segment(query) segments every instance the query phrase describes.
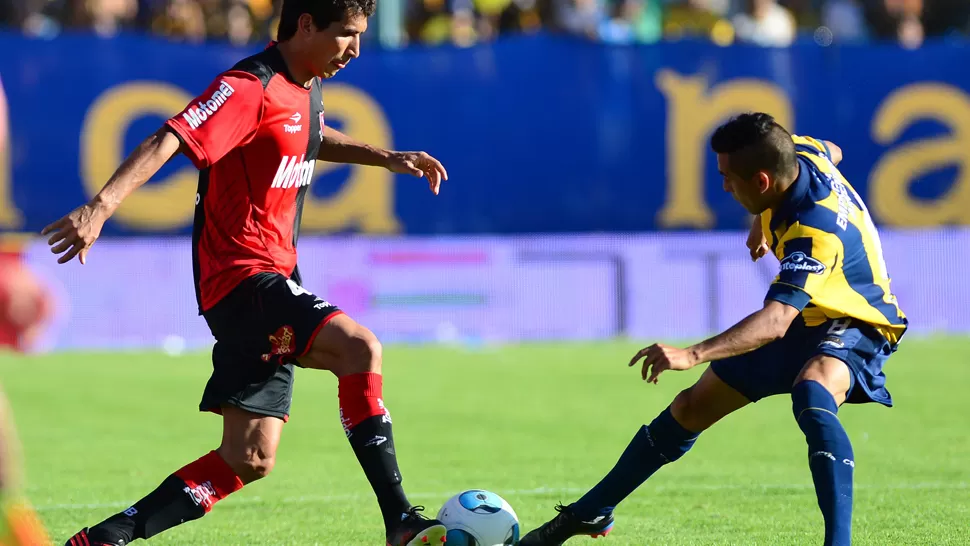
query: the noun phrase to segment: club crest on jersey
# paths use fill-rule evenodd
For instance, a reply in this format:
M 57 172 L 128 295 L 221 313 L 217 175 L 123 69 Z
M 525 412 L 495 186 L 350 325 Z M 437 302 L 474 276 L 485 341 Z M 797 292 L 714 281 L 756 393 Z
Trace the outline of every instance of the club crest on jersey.
M 219 109 L 228 99 L 234 93 L 234 89 L 223 79 L 218 88 L 208 100 L 199 102 L 195 105 L 189 105 L 182 116 L 184 120 L 192 130 L 196 129 Z
M 281 188 L 286 189 L 294 187 L 300 187 L 309 185 L 311 181 L 315 165 L 315 161 L 304 161 L 305 153 L 298 158 L 295 156 L 283 156 L 277 172 L 272 183 L 271 188 Z
M 786 257 L 781 262 L 781 271 L 791 271 L 795 272 L 802 271 L 806 271 L 810 273 L 821 275 L 826 269 L 825 265 L 816 259 L 806 255 L 804 252 L 798 251 Z
M 289 355 L 295 353 L 295 337 L 294 332 L 291 326 L 285 325 L 280 328 L 273 334 L 268 337 L 271 344 L 271 349 L 270 353 L 262 355 L 262 361 L 269 362 L 274 355 Z

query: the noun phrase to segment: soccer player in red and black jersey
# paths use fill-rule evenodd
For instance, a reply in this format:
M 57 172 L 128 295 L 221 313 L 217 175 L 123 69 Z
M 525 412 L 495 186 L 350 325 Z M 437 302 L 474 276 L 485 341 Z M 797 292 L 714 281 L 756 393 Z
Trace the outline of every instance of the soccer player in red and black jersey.
M 70 538 L 68 546 L 121 546 L 205 515 L 218 501 L 271 472 L 284 421 L 289 417 L 294 367 L 328 370 L 337 376 L 340 417 L 349 441 L 376 495 L 384 520 L 388 546 L 441 545 L 447 530 L 439 521 L 427 519 L 406 498 L 395 454 L 391 420 L 382 400 L 381 345 L 372 332 L 303 287 L 296 265 L 296 241 L 303 200 L 311 179 L 315 160 L 385 167 L 393 172 L 426 177 L 435 195 L 448 174 L 438 161 L 424 152 L 396 152 L 373 148 L 325 126 L 320 79 L 332 77 L 360 54 L 360 37 L 375 9 L 375 0 L 284 0 L 277 42 L 216 77 L 208 89 L 133 151 L 94 199 L 43 230 L 60 264 L 77 257 L 82 264 L 105 223 L 126 196 L 144 183 L 178 152 L 187 155 L 200 170 L 193 237 L 193 259 L 198 305 L 216 341 L 212 353 L 213 372 L 203 393 L 200 410 L 221 414 L 224 423 L 220 447 L 174 472 L 153 491 L 129 508 Z

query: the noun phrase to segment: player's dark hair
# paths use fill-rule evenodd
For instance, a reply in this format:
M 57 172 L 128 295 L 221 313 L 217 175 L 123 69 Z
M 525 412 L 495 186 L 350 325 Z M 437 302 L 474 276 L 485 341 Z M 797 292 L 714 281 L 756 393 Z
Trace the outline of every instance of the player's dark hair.
M 765 171 L 777 175 L 785 175 L 797 169 L 795 149 L 791 134 L 785 129 L 768 113 L 745 113 L 734 118 L 718 128 L 711 137 L 710 146 L 715 153 L 730 155 L 730 169 L 743 178 L 750 179 L 759 171 Z
M 363 15 L 368 18 L 373 15 L 376 9 L 376 0 L 283 0 L 277 35 L 277 41 L 282 42 L 292 38 L 296 33 L 300 16 L 305 13 L 309 13 L 318 29 L 325 29 L 333 23 L 341 21 L 346 16 Z

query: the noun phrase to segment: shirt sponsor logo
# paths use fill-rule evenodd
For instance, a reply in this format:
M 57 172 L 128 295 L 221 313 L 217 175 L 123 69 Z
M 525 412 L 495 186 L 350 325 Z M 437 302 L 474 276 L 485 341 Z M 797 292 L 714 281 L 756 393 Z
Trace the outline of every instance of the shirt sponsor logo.
M 277 172 L 272 183 L 271 188 L 280 188 L 287 189 L 293 187 L 300 187 L 309 185 L 312 177 L 315 165 L 315 161 L 304 161 L 305 154 L 298 158 L 295 156 L 283 156 Z
M 797 251 L 786 257 L 781 262 L 781 271 L 790 271 L 794 272 L 801 271 L 806 271 L 810 273 L 821 275 L 826 270 L 826 266 L 816 259 L 808 256 L 803 252 Z
M 218 88 L 207 101 L 201 101 L 194 105 L 189 105 L 182 117 L 191 129 L 196 129 L 213 115 L 234 93 L 234 89 L 223 79 Z

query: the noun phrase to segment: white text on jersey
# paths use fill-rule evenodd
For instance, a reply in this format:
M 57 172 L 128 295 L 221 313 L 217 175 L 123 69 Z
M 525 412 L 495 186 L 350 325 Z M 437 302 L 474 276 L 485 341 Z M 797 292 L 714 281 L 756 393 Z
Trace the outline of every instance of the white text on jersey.
M 283 126 L 286 133 L 294 134 L 302 131 L 302 124 L 298 124 L 302 118 L 302 116 L 298 111 L 293 115 L 289 119 L 293 121 L 293 125 L 288 124 L 284 124 Z
M 201 101 L 195 105 L 190 105 L 182 117 L 192 130 L 197 128 L 218 110 L 228 99 L 234 93 L 234 89 L 224 80 L 222 80 L 218 89 L 214 92 L 209 100 L 203 102 Z
M 837 216 L 837 225 L 843 230 L 847 230 L 848 218 L 850 210 L 851 201 L 846 188 L 840 181 L 833 178 L 831 184 L 833 190 L 837 196 L 838 209 Z
M 270 187 L 275 188 L 286 188 L 306 186 L 310 184 L 315 165 L 315 161 L 304 161 L 304 154 L 298 158 L 295 156 L 283 156 L 277 172 Z

